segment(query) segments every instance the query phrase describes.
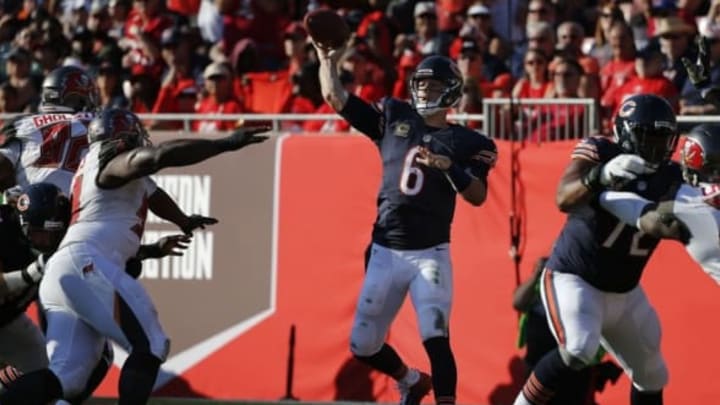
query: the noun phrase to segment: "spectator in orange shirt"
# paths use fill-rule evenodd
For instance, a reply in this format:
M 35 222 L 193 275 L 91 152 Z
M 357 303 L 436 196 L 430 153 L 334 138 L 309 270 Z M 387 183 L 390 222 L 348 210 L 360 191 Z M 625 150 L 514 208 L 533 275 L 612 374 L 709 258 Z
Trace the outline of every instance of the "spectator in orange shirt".
M 146 73 L 159 80 L 163 70 L 160 44 L 161 36 L 165 30 L 173 25 L 173 20 L 165 8 L 165 2 L 161 0 L 134 0 L 132 9 L 125 24 L 124 36 L 121 40 L 121 47 L 129 49 L 123 60 L 123 67 L 130 68 L 137 72 Z
M 294 74 L 291 79 L 292 83 L 292 90 L 290 98 L 287 100 L 281 111 L 282 113 L 299 114 L 311 114 L 315 112 L 320 104 L 324 101 L 321 93 L 318 72 L 319 65 L 314 63 L 304 64 L 301 69 Z M 298 132 L 303 129 L 304 121 L 284 121 L 281 127 L 284 131 Z
M 603 97 L 607 94 L 611 93 L 630 79 L 635 73 L 635 55 L 636 51 L 634 43 L 633 32 L 631 28 L 623 21 L 618 21 L 611 26 L 608 38 L 612 53 L 612 60 L 603 66 L 600 72 L 601 84 L 601 90 Z
M 191 57 L 192 50 L 188 33 L 178 28 L 173 27 L 165 30 L 162 35 L 161 44 L 161 51 L 163 59 L 167 66 L 159 93 L 152 109 L 153 113 L 194 113 L 198 86 L 196 78 L 196 68 Z M 178 130 L 184 128 L 184 123 L 180 121 L 158 121 L 150 126 L 154 129 Z
M 195 112 L 199 114 L 237 114 L 245 112 L 239 103 L 232 97 L 232 74 L 228 66 L 223 63 L 214 62 L 207 66 L 203 74 L 205 80 L 204 87 L 207 95 L 196 104 Z M 197 132 L 205 132 L 228 131 L 236 128 L 236 121 L 228 120 L 202 120 L 193 122 L 193 129 Z
M 299 71 L 304 64 L 308 61 L 308 53 L 307 32 L 301 23 L 297 22 L 293 22 L 284 30 L 283 43 L 285 55 L 288 59 L 288 77 L 292 77 L 292 75 Z
M 583 69 L 584 73 L 582 77 L 581 86 L 581 92 L 582 96 L 592 98 L 599 98 L 599 90 L 600 86 L 598 73 L 599 73 L 599 65 L 596 59 L 583 53 L 581 48 L 585 33 L 581 25 L 575 22 L 562 22 L 557 29 L 557 40 L 556 45 L 557 53 L 565 58 L 575 59 Z M 551 63 L 548 70 L 552 73 L 554 71 L 555 63 Z
M 676 111 L 678 111 L 678 102 L 679 92 L 671 81 L 666 78 L 663 74 L 663 54 L 655 47 L 649 46 L 637 53 L 635 67 L 637 75 L 630 80 L 617 90 L 610 99 L 610 103 L 604 105 L 606 118 L 612 117 L 625 98 L 632 95 L 642 93 L 648 93 L 657 95 L 666 98 Z
M 350 126 L 345 120 L 338 116 L 338 119 L 332 120 L 328 120 L 306 121 L 303 127 L 304 131 L 311 132 L 323 132 L 328 133 L 346 132 L 350 131 Z M 352 94 L 355 90 L 355 80 L 352 74 L 346 70 L 341 70 L 339 74 L 339 80 L 349 94 Z M 335 110 L 326 102 L 322 102 L 321 104 L 315 112 L 317 114 L 336 114 Z
M 529 141 L 539 141 L 576 138 L 586 135 L 582 133 L 582 125 L 585 112 L 585 107 L 581 105 L 565 105 L 553 104 L 548 106 L 544 106 L 539 109 L 540 113 L 535 116 L 535 122 L 529 125 L 529 129 L 535 129 L 529 135 Z M 561 99 L 571 99 L 580 97 L 581 84 L 584 73 L 582 66 L 573 58 L 561 58 L 557 60 L 555 69 L 552 73 L 553 79 L 553 86 L 548 96 Z
M 409 49 L 405 49 L 397 64 L 397 78 L 394 84 L 392 94 L 393 97 L 403 100 L 410 100 L 409 87 L 409 82 L 416 67 L 423 58 L 420 54 Z
M 340 67 L 351 72 L 355 78 L 356 85 L 355 95 L 368 102 L 376 102 L 387 95 L 384 85 L 384 80 L 381 69 L 370 61 L 362 46 L 358 46 L 349 49 L 341 60 Z
M 514 98 L 543 98 L 551 84 L 548 78 L 548 56 L 541 49 L 531 48 L 526 53 L 524 61 L 524 75 L 514 86 L 512 93 Z
M 511 79 L 508 73 L 501 75 L 494 81 L 490 81 L 485 78 L 483 74 L 483 54 L 475 41 L 470 40 L 462 43 L 457 62 L 458 67 L 465 81 L 472 79 L 475 84 L 480 87 L 478 90 L 482 93 L 482 97 L 490 97 L 501 96 L 506 93 Z

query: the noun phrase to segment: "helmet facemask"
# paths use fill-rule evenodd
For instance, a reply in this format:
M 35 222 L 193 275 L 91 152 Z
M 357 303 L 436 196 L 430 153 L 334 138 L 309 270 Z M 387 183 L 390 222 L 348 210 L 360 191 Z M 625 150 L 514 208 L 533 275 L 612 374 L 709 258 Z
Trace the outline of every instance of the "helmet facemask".
M 650 167 L 656 167 L 670 159 L 678 141 L 678 135 L 675 127 L 662 121 L 656 121 L 652 124 L 638 124 L 624 119 L 621 128 L 614 127 L 616 141 L 626 152 L 636 154 L 643 158 Z

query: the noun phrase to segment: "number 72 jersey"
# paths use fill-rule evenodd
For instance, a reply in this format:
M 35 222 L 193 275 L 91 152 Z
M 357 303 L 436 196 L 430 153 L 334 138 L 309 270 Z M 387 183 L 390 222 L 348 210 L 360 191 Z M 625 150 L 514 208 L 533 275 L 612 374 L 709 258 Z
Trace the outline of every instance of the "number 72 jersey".
M 602 291 L 623 293 L 632 290 L 639 282 L 646 264 L 660 240 L 647 235 L 633 227 L 625 224 L 603 208 L 596 198 L 587 205 L 569 214 L 566 222 L 554 245 L 547 267 L 554 271 L 577 274 L 590 284 Z M 624 187 L 622 191 L 633 192 L 649 200 L 673 199 L 682 182 L 682 174 L 680 166 L 674 162 L 669 162 L 660 166 L 654 174 L 640 176 Z M 583 159 L 602 164 L 623 152 L 618 145 L 605 138 L 593 137 L 580 141 L 571 155 L 575 159 Z
M 59 187 L 65 194 L 69 195 L 72 178 L 88 148 L 87 133 L 87 126 L 94 117 L 94 113 L 59 113 L 37 114 L 19 117 L 5 124 L 0 135 L 1 147 L 0 152 L 11 161 L 15 169 L 16 179 L 16 184 L 21 187 L 40 182 L 50 182 Z

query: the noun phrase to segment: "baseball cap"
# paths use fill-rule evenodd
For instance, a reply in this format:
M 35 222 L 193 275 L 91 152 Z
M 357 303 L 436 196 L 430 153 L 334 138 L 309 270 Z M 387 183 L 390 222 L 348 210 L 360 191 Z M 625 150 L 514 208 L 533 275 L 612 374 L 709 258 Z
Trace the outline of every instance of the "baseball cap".
M 414 18 L 426 14 L 432 14 L 437 15 L 436 6 L 434 2 L 427 1 L 423 1 L 416 4 L 414 10 Z
M 485 15 L 489 15 L 491 14 L 489 9 L 485 6 L 481 4 L 475 4 L 468 9 L 467 14 L 468 16 Z
M 230 77 L 231 73 L 228 67 L 223 63 L 214 62 L 208 65 L 205 69 L 203 73 L 203 78 L 208 79 L 214 76 L 219 76 Z

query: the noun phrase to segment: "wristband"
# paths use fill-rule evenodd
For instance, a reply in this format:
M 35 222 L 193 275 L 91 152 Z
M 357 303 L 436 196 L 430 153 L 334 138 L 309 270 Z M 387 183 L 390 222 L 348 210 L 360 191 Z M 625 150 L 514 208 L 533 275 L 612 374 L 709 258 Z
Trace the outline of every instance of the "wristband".
M 458 193 L 462 193 L 466 189 L 467 189 L 472 181 L 472 177 L 464 170 L 458 165 L 453 162 L 448 169 L 444 172 L 454 186 Z
M 603 191 L 605 187 L 602 184 L 600 180 L 603 165 L 597 165 L 592 168 L 583 176 L 581 180 L 583 185 L 591 191 L 596 192 Z

